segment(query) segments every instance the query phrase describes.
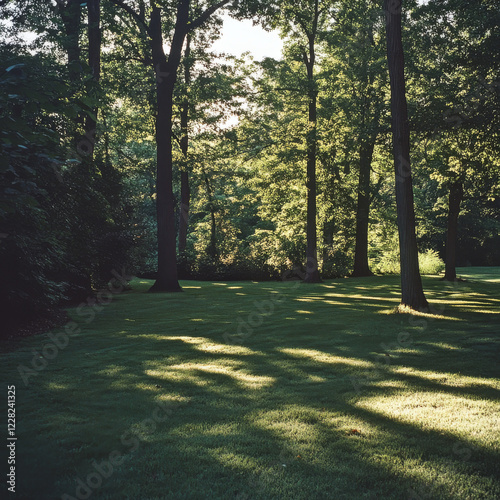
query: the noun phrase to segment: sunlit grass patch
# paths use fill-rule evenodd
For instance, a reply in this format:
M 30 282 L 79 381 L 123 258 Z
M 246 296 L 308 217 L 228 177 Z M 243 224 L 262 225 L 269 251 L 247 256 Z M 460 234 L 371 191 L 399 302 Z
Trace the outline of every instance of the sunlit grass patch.
M 417 392 L 400 391 L 380 397 L 380 396 L 360 400 L 356 406 L 389 418 L 395 421 L 427 431 L 431 430 L 449 436 L 453 436 L 458 440 L 488 447 L 492 450 L 500 451 L 500 418 L 497 411 L 498 407 L 494 402 L 473 397 L 466 397 L 449 394 L 444 394 L 438 391 L 434 392 L 422 391 Z

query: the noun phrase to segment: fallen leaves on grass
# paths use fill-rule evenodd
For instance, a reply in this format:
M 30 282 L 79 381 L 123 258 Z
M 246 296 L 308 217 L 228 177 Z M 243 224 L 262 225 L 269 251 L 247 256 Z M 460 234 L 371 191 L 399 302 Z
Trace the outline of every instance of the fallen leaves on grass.
M 356 429 L 352 429 L 348 431 L 347 434 L 351 436 L 360 436 L 362 434 L 360 430 Z

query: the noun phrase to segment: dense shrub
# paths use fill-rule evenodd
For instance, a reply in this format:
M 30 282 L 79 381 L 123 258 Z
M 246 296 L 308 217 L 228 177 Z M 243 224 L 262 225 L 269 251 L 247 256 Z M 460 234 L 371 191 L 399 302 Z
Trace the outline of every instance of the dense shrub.
M 399 249 L 394 249 L 383 253 L 375 260 L 371 263 L 373 271 L 378 274 L 399 274 L 400 270 Z M 419 253 L 419 263 L 420 273 L 423 275 L 433 275 L 438 274 L 443 271 L 446 266 L 435 250 L 428 250 L 423 253 Z

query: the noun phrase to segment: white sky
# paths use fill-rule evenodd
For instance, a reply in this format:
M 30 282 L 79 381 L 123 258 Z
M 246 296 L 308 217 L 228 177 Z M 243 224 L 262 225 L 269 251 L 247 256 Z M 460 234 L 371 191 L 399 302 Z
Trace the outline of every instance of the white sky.
M 283 44 L 277 32 L 268 32 L 257 26 L 253 26 L 252 21 L 248 20 L 240 21 L 233 19 L 228 16 L 223 16 L 224 23 L 221 38 L 214 43 L 213 50 L 239 56 L 244 52 L 249 51 L 256 60 L 261 60 L 265 57 L 271 57 L 277 59 L 281 59 L 281 53 Z

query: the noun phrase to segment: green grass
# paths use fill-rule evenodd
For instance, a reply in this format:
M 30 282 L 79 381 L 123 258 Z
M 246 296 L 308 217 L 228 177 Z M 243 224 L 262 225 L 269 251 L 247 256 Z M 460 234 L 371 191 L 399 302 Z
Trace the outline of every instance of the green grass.
M 29 367 L 35 350 L 40 351 L 49 339 L 42 335 L 7 345 L 0 359 L 3 381 L 17 386 L 17 499 L 55 499 L 67 494 L 76 499 L 77 478 L 84 480 L 94 471 L 93 460 L 100 464 L 116 452 L 122 456 L 122 463 L 89 478 L 101 487 L 92 489 L 91 499 L 439 499 L 500 499 L 500 366 L 498 268 L 458 270 L 468 281 L 448 285 L 437 277 L 423 277 L 427 297 L 434 306 L 433 314 L 415 316 L 393 313 L 399 301 L 399 278 L 395 276 L 329 281 L 322 284 L 229 282 L 225 283 L 184 282 L 184 294 L 145 294 L 151 282 L 135 280 L 132 291 L 118 295 L 86 326 L 75 308 L 70 314 L 83 330 L 25 386 L 18 372 L 19 363 Z M 255 301 L 268 310 L 273 297 L 273 314 L 261 315 Z

